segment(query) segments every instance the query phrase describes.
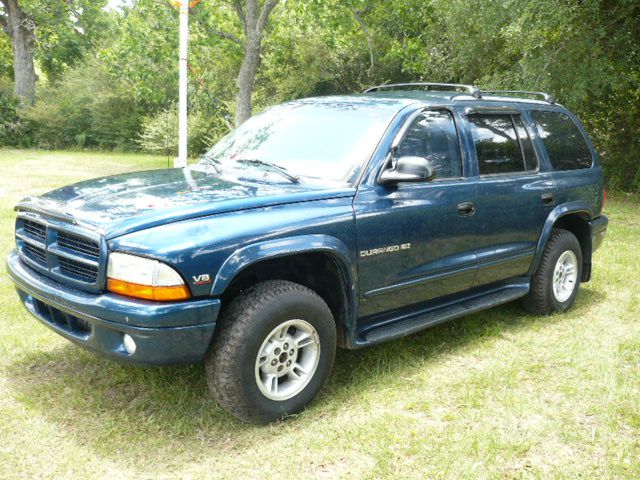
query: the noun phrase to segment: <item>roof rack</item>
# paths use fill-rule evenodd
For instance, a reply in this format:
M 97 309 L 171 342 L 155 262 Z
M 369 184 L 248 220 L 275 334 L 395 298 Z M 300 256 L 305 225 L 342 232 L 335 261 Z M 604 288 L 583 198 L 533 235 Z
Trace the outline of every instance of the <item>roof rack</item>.
M 362 93 L 369 93 L 381 90 L 408 87 L 425 87 L 428 89 L 431 87 L 441 88 L 452 87 L 455 89 L 464 89 L 475 98 L 481 98 L 481 92 L 477 87 L 470 85 L 447 83 L 419 82 L 421 83 L 401 83 L 380 85 L 368 88 Z
M 550 104 L 556 104 L 556 99 L 554 95 L 543 92 L 528 91 L 506 90 L 482 90 L 480 95 L 487 94 L 500 94 L 515 95 L 519 95 L 542 96 L 543 100 Z

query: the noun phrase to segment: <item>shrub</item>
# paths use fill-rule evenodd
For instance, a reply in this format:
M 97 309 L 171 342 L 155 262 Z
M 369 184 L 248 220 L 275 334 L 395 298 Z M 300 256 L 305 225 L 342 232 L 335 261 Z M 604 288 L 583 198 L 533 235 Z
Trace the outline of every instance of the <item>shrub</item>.
M 31 143 L 28 126 L 20 119 L 18 112 L 18 101 L 13 94 L 12 82 L 0 80 L 0 146 L 9 146 L 28 147 Z
M 128 150 L 137 148 L 136 137 L 139 131 L 142 115 L 142 110 L 127 91 L 120 85 L 111 81 L 97 63 L 90 63 L 77 69 L 68 71 L 59 82 L 53 85 L 46 85 L 39 90 L 36 104 L 20 113 L 23 120 L 29 124 L 33 132 L 34 145 L 41 148 L 94 148 Z
M 177 155 L 178 149 L 178 117 L 177 110 L 175 106 L 164 110 L 155 115 L 145 118 L 142 124 L 142 132 L 138 141 L 141 148 L 146 151 L 168 155 Z M 190 113 L 188 125 L 188 140 L 189 156 L 197 156 L 206 152 L 215 142 L 219 138 L 228 131 L 228 127 L 222 118 L 218 115 L 208 115 L 198 111 Z

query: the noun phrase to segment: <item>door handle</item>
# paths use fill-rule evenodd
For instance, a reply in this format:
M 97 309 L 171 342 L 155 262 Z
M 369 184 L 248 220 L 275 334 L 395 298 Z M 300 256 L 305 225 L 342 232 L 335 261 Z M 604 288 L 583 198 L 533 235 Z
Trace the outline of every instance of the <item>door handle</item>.
M 475 212 L 475 207 L 474 203 L 470 202 L 462 202 L 457 205 L 457 209 L 460 216 L 472 216 Z
M 554 203 L 554 197 L 553 193 L 543 193 L 540 198 L 544 204 L 550 204 Z

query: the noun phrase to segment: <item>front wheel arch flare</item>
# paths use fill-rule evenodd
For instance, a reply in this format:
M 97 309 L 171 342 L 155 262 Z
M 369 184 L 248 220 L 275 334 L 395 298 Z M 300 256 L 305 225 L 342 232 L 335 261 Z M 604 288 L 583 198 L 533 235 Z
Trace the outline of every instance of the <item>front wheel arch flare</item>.
M 341 319 L 336 318 L 341 330 L 341 344 L 348 344 L 355 327 L 355 320 L 357 316 L 357 310 L 358 286 L 357 282 L 356 261 L 353 251 L 337 238 L 324 235 L 304 235 L 282 239 L 270 240 L 249 245 L 235 251 L 223 264 L 214 280 L 210 295 L 220 297 L 225 295 L 233 282 L 250 269 L 262 263 L 299 255 L 322 254 L 331 258 L 341 277 L 344 293 L 344 314 Z

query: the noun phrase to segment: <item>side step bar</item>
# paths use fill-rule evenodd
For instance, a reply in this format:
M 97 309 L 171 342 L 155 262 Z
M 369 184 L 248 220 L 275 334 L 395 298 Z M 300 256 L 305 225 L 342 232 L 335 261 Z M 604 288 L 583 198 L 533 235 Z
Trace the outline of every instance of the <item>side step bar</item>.
M 444 322 L 518 299 L 527 294 L 529 289 L 528 285 L 519 284 L 510 286 L 452 304 L 440 307 L 395 321 L 378 326 L 369 327 L 364 331 L 359 333 L 357 344 L 361 346 L 373 344 L 402 337 L 436 325 Z

